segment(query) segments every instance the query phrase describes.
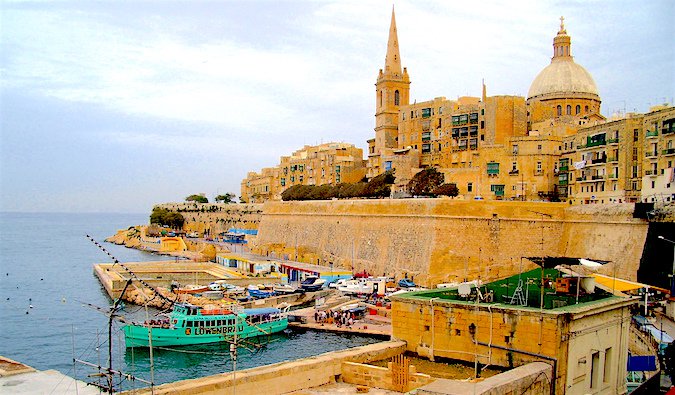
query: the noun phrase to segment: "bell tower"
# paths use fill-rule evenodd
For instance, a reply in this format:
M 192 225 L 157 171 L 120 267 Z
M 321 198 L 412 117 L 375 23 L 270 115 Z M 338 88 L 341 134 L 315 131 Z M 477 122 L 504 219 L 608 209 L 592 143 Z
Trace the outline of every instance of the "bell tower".
M 392 14 L 384 69 L 379 70 L 376 86 L 376 99 L 375 154 L 381 154 L 384 148 L 397 148 L 398 125 L 399 107 L 409 105 L 409 90 L 410 80 L 406 68 L 402 68 L 398 43 L 397 32 L 394 9 L 392 7 Z

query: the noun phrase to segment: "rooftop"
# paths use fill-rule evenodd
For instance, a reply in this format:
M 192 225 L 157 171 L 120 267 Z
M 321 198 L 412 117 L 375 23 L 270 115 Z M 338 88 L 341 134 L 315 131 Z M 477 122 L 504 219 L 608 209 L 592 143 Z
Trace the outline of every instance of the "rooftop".
M 625 299 L 616 296 L 597 287 L 594 277 L 576 277 L 568 275 L 556 269 L 544 269 L 542 278 L 542 268 L 529 271 L 500 280 L 476 286 L 472 284 L 455 288 L 439 288 L 431 290 L 406 293 L 392 298 L 401 300 L 410 299 L 424 300 L 445 301 L 456 303 L 500 305 L 511 308 L 537 310 L 541 308 L 553 312 L 569 312 L 591 306 L 604 301 Z M 544 278 L 544 296 L 542 305 L 541 292 L 541 282 Z M 516 292 L 520 283 L 522 291 Z

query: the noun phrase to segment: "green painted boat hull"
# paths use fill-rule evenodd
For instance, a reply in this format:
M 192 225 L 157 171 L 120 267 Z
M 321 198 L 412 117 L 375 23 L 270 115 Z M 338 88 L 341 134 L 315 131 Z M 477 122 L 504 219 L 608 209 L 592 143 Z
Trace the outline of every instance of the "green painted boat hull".
M 149 336 L 152 335 L 152 347 L 192 345 L 214 343 L 229 341 L 233 341 L 235 334 L 232 327 L 208 328 L 165 328 L 153 327 L 149 329 L 146 325 L 126 325 L 122 327 L 125 335 L 126 348 L 137 347 L 149 347 Z M 237 329 L 236 335 L 238 339 L 248 338 L 276 333 L 285 330 L 288 325 L 287 319 L 259 324 L 255 326 L 239 325 Z

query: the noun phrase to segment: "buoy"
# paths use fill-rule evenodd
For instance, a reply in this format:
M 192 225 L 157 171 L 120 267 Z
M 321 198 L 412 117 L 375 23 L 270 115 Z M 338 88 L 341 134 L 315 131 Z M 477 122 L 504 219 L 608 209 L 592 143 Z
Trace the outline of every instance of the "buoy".
M 32 303 L 31 305 L 30 303 L 29 308 L 31 308 L 32 310 L 33 306 Z
M 66 298 L 64 296 L 62 299 L 62 303 L 65 303 L 66 302 Z
M 29 312 L 27 310 L 25 314 L 29 314 Z

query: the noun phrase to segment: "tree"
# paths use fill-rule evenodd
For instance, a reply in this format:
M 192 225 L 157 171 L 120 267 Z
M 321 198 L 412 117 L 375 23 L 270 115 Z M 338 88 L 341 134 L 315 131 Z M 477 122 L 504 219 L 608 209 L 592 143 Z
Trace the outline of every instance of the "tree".
M 236 195 L 231 193 L 225 193 L 223 196 L 222 194 L 215 197 L 215 201 L 218 202 L 222 202 L 226 204 L 232 203 L 233 202 Z
M 391 193 L 391 186 L 395 181 L 394 171 L 390 170 L 375 177 L 369 181 L 365 187 L 365 190 L 363 194 L 367 197 L 389 197 Z
M 154 207 L 152 212 L 150 216 L 150 223 L 152 224 L 165 225 L 175 229 L 182 228 L 184 223 L 184 218 L 181 214 L 176 212 L 172 212 L 164 208 Z
M 454 197 L 458 195 L 459 191 L 455 183 L 445 183 L 441 185 L 434 189 L 433 194 L 439 196 L 445 196 Z
M 193 201 L 199 203 L 208 203 L 208 198 L 205 197 L 205 196 L 197 194 L 193 194 L 185 198 L 186 201 Z
M 409 193 L 414 196 L 434 196 L 434 190 L 444 182 L 444 175 L 431 166 L 417 173 L 407 185 Z

